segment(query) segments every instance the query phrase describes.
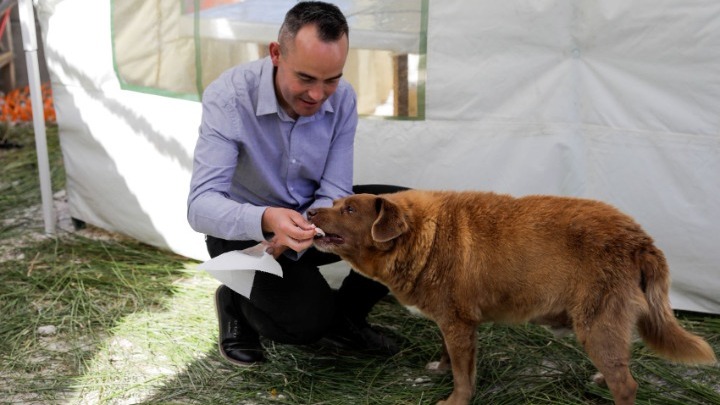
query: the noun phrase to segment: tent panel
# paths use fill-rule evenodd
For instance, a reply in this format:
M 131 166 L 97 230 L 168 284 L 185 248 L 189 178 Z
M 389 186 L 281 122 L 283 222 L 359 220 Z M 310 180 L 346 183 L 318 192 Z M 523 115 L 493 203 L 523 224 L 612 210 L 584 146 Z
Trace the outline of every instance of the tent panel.
M 490 190 L 518 195 L 541 193 L 597 198 L 615 205 L 636 218 L 665 252 L 671 267 L 673 308 L 720 313 L 717 295 L 720 273 L 716 226 L 720 221 L 720 127 L 715 106 L 720 105 L 718 54 L 720 39 L 720 4 L 698 0 L 687 2 L 660 0 L 585 2 L 516 0 L 503 2 L 449 2 L 429 10 L 426 119 L 422 121 L 360 120 L 356 143 L 356 183 L 383 182 L 426 188 Z M 184 215 L 194 146 L 201 114 L 199 103 L 122 90 L 113 70 L 110 34 L 109 3 L 95 0 L 40 0 L 38 14 L 45 35 L 45 48 L 53 84 L 72 214 L 87 221 L 200 260 L 207 257 L 202 237 L 190 229 Z M 77 15 L 95 16 L 77 30 Z

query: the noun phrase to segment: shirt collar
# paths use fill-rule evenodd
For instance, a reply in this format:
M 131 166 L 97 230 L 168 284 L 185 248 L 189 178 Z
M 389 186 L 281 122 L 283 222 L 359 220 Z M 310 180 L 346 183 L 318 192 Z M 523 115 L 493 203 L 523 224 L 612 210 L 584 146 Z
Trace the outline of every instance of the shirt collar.
M 276 98 L 274 86 L 274 68 L 270 56 L 267 56 L 263 62 L 261 69 L 256 116 L 271 114 L 280 114 L 281 108 Z M 335 112 L 329 98 L 323 104 L 316 114 L 310 117 L 304 117 L 311 119 L 319 118 L 326 112 Z M 283 112 L 282 117 L 288 116 Z

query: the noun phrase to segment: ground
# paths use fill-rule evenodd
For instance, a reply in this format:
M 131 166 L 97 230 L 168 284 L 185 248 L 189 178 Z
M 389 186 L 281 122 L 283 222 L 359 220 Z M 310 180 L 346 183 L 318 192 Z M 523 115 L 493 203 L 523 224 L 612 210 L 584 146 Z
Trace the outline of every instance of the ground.
M 453 388 L 450 375 L 426 372 L 424 365 L 439 356 L 440 340 L 437 328 L 429 321 L 409 315 L 391 296 L 381 302 L 372 312 L 369 320 L 399 338 L 403 351 L 390 358 L 350 352 L 339 352 L 317 345 L 297 347 L 264 342 L 269 362 L 261 367 L 241 368 L 226 363 L 217 352 L 217 327 L 211 296 L 219 282 L 195 268 L 197 262 L 88 225 L 81 229 L 74 229 L 65 201 L 63 169 L 56 128 L 51 126 L 48 133 L 52 171 L 55 209 L 58 219 L 57 234 L 45 236 L 40 204 L 32 131 L 26 127 L 8 127 L 0 137 L 23 147 L 0 150 L 0 342 L 0 404 L 432 404 L 448 395 Z M 609 392 L 590 381 L 595 370 L 572 336 L 559 339 L 541 327 L 486 325 L 479 327 L 478 386 L 474 404 L 610 404 Z M 675 365 L 655 356 L 641 342 L 634 342 L 631 369 L 640 386 L 638 404 L 720 404 L 720 370 L 717 366 L 697 368 Z M 720 353 L 720 318 L 713 315 L 678 313 L 684 326 L 707 339 Z

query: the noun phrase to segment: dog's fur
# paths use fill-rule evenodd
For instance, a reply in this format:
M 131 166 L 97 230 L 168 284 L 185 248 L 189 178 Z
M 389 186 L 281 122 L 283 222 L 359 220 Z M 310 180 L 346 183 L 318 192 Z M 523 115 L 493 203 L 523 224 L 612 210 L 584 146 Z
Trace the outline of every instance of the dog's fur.
M 452 192 L 411 190 L 379 196 L 360 194 L 335 201 L 333 207 L 309 211 L 308 218 L 326 233 L 314 241 L 317 249 L 337 254 L 360 272 L 388 286 L 402 304 L 415 307 L 437 324 L 442 332 L 444 353 L 439 363 L 439 369 L 453 369 L 454 391 L 442 404 L 468 404 L 474 392 L 476 375 L 476 330 L 478 324 L 488 321 L 510 323 L 530 322 L 571 327 L 592 361 L 603 375 L 616 404 L 634 404 L 637 386 L 628 369 L 632 333 L 634 326 L 648 346 L 670 360 L 695 364 L 714 364 L 716 360 L 713 350 L 703 339 L 684 330 L 676 321 L 668 301 L 669 273 L 664 255 L 635 221 L 607 204 L 593 200 L 547 196 L 514 197 L 485 192 Z

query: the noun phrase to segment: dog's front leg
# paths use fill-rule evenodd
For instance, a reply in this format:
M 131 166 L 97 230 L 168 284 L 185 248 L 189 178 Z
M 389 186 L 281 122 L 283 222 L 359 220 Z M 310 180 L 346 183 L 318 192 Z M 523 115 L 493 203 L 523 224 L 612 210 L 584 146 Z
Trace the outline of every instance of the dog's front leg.
M 446 323 L 440 327 L 443 336 L 447 354 L 452 368 L 454 387 L 452 394 L 446 400 L 438 402 L 438 405 L 467 405 L 474 394 L 476 374 L 476 324 L 455 320 Z

